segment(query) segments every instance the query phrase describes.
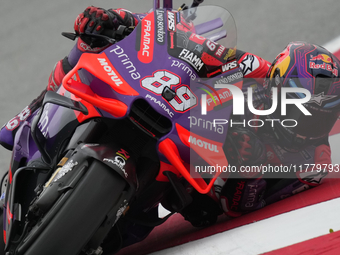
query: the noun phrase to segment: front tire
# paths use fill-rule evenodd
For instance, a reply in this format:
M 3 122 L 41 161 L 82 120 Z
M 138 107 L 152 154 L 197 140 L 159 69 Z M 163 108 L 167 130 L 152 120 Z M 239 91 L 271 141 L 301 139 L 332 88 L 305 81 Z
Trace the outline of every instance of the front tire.
M 101 162 L 94 160 L 89 166 L 85 174 L 80 180 L 76 187 L 66 192 L 63 198 L 68 197 L 65 202 L 61 197 L 44 217 L 31 231 L 24 239 L 23 244 L 18 248 L 19 254 L 32 255 L 77 255 L 87 243 L 105 219 L 106 215 L 110 210 L 119 200 L 126 185 L 125 180 L 116 172 Z M 53 217 L 47 225 L 45 224 L 44 229 L 37 231 L 39 227 L 44 225 L 44 219 L 48 219 L 50 213 Z M 81 167 L 81 163 L 72 170 L 77 171 Z M 63 203 L 59 210 L 57 203 Z

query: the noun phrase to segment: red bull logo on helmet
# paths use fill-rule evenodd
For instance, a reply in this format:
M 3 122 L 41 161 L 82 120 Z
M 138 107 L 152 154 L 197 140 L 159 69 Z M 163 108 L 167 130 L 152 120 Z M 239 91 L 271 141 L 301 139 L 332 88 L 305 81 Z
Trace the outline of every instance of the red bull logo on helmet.
M 336 76 L 338 76 L 338 70 L 336 62 L 334 62 L 332 58 L 329 56 L 325 54 L 319 54 L 316 56 L 311 55 L 311 58 L 309 64 L 309 68 L 314 69 L 321 69 L 329 71 Z M 318 64 L 313 61 L 320 61 L 320 59 L 323 63 L 322 64 Z
M 320 54 L 316 56 L 311 55 L 311 57 L 310 61 L 322 60 L 323 62 L 328 63 L 334 64 L 332 58 L 329 56 L 325 54 Z

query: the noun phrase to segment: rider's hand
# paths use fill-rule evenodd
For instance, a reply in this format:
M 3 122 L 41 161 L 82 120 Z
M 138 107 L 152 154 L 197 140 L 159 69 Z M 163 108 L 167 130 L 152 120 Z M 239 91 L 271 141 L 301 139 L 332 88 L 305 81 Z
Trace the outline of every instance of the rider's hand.
M 226 143 L 224 145 L 225 152 L 228 160 L 231 165 L 239 166 L 244 165 L 259 165 L 265 163 L 266 159 L 266 149 L 262 141 L 258 138 L 256 134 L 246 128 L 238 127 L 236 128 L 232 127 L 228 132 Z
M 117 17 L 117 16 L 114 12 L 110 11 L 100 8 L 92 6 L 88 6 L 83 13 L 79 14 L 75 21 L 74 25 L 74 29 L 76 33 L 81 35 L 86 33 L 87 34 L 99 34 L 105 29 L 114 29 L 114 22 L 116 21 Z
M 237 179 L 233 178 L 237 175 L 231 175 L 226 182 L 223 187 L 220 194 L 220 198 L 221 206 L 223 210 L 228 216 L 232 217 L 236 217 L 240 216 L 245 213 L 259 209 L 265 206 L 266 204 L 264 197 L 267 185 L 267 181 L 262 178 L 250 179 L 243 178 L 241 179 Z

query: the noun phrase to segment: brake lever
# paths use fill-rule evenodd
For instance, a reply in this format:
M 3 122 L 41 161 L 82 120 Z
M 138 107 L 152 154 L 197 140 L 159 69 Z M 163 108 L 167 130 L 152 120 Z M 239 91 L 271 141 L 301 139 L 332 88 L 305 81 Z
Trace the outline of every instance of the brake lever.
M 193 2 L 191 6 L 191 8 L 193 8 L 197 7 L 205 1 L 203 0 L 193 0 Z
M 113 44 L 123 39 L 132 33 L 135 27 L 133 26 L 129 27 L 123 26 L 125 25 L 120 25 L 117 30 L 115 30 L 107 29 L 102 32 L 102 34 L 91 34 L 87 33 L 80 35 L 76 33 L 64 32 L 62 32 L 62 35 L 67 38 L 71 40 L 75 40 L 78 37 L 84 36 L 89 37 L 100 39 L 101 39 L 111 44 Z
M 111 44 L 117 43 L 116 42 L 116 40 L 105 35 L 89 34 L 86 33 L 82 35 L 76 34 L 78 33 L 62 32 L 62 35 L 67 38 L 74 41 L 77 37 L 85 36 L 88 37 L 96 38 L 101 39 Z
M 74 41 L 79 35 L 75 33 L 67 32 L 62 32 L 61 34 L 65 37 L 69 39 Z

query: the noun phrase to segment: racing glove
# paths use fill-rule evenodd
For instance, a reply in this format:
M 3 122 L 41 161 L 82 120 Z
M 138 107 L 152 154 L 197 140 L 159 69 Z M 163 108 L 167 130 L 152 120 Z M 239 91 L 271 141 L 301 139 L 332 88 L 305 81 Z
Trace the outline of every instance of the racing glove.
M 245 128 L 241 127 L 231 127 L 228 131 L 227 137 L 223 147 L 225 153 L 227 158 L 230 165 L 233 165 L 238 167 L 243 166 L 258 166 L 261 164 L 266 162 L 266 150 L 265 146 L 255 133 Z
M 106 10 L 102 8 L 92 6 L 88 6 L 84 12 L 78 15 L 75 21 L 74 25 L 74 29 L 76 34 L 80 35 L 82 40 L 93 47 L 102 47 L 101 43 L 100 38 L 96 38 L 85 36 L 91 34 L 97 35 L 104 34 L 108 30 L 116 31 L 121 24 L 127 27 L 133 27 L 137 25 L 138 21 L 129 11 L 121 9 L 112 9 Z
M 221 206 L 225 214 L 231 217 L 237 217 L 241 215 L 261 208 L 266 205 L 264 198 L 265 193 L 267 184 L 265 180 L 261 177 L 256 179 L 239 179 L 229 178 L 226 182 L 221 191 L 221 196 L 220 198 Z

